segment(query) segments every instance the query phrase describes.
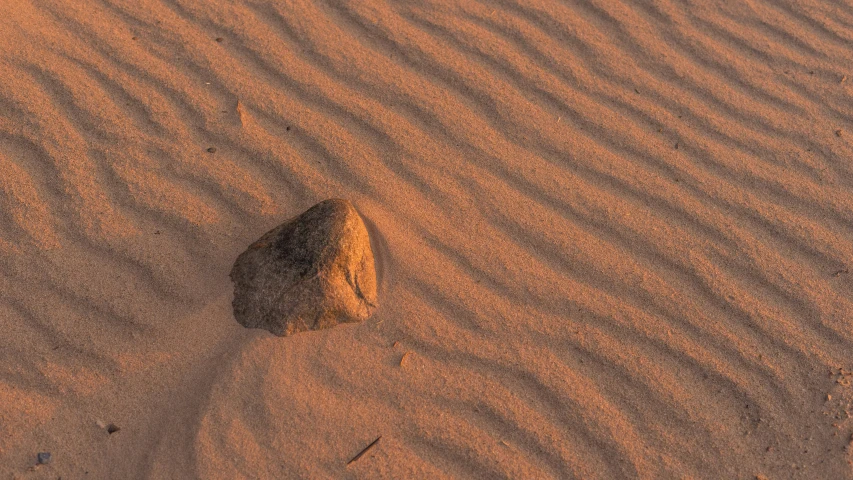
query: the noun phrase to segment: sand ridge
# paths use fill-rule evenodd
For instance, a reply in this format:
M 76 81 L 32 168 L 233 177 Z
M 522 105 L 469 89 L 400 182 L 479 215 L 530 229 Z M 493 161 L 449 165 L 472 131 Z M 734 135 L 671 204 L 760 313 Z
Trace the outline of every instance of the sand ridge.
M 0 477 L 26 478 L 603 478 L 851 478 L 851 258 L 853 254 L 852 79 L 853 6 L 842 2 L 747 1 L 743 2 L 496 1 L 422 2 L 111 0 L 19 0 L 0 17 L 0 332 Z M 348 198 L 358 207 L 373 237 L 380 284 L 380 309 L 364 323 L 282 339 L 240 327 L 233 319 L 228 273 L 236 256 L 260 235 L 325 198 Z M 40 450 L 53 453 L 52 464 L 31 469 Z M 347 462 L 380 435 L 382 440 L 355 462 Z M 114 423 L 122 429 L 110 436 L 97 423 Z

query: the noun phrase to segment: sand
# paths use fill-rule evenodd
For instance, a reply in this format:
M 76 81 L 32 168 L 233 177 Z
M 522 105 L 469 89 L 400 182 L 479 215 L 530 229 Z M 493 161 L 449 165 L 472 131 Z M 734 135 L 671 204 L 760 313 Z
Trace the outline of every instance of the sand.
M 508 0 L 427 2 L 108 0 L 11 0 L 0 13 L 0 478 L 46 479 L 175 478 L 517 478 L 852 478 L 853 382 L 853 5 L 848 2 L 769 0 L 734 2 Z M 232 316 L 229 271 L 238 254 L 267 231 L 325 198 L 351 199 L 370 227 L 380 276 L 379 308 L 367 322 L 283 338 L 241 327 Z M 35 467 L 38 452 L 51 452 L 52 463 Z

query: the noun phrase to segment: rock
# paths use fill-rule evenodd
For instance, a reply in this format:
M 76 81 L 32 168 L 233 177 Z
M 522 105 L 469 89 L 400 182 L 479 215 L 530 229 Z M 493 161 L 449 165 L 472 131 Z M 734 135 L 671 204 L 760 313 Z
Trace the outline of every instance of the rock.
M 50 463 L 51 461 L 51 454 L 48 452 L 41 452 L 37 454 L 37 464 L 41 465 L 45 465 Z
M 268 232 L 238 257 L 230 274 L 235 290 L 233 304 L 234 316 L 239 323 L 248 328 L 263 328 L 278 336 L 288 336 L 299 332 L 329 328 L 342 323 L 351 323 L 366 320 L 377 306 L 376 275 L 373 255 L 367 230 L 361 217 L 349 201 L 338 199 L 330 199 L 319 203 L 297 217 Z

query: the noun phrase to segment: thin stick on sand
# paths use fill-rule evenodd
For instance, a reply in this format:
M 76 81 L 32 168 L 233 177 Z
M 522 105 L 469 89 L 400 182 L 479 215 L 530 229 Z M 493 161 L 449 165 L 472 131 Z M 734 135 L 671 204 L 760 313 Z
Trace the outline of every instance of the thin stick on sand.
M 353 463 L 359 459 L 374 446 L 375 446 L 382 437 L 381 436 L 381 435 L 378 437 L 357 454 L 350 460 L 347 462 L 347 466 Z

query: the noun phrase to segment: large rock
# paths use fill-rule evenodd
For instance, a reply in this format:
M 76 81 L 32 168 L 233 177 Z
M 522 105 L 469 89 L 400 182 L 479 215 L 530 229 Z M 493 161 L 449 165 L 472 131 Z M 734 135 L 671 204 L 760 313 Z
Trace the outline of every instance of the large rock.
M 364 321 L 377 306 L 376 277 L 374 259 L 367 230 L 359 214 L 348 200 L 330 199 L 316 205 L 294 219 L 279 226 L 264 235 L 237 258 L 230 275 L 235 287 L 233 306 L 235 317 L 239 323 L 248 328 L 262 328 L 280 336 L 286 336 L 299 332 L 333 327 L 339 323 Z

